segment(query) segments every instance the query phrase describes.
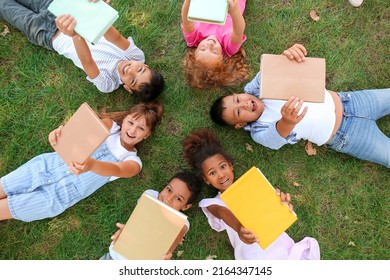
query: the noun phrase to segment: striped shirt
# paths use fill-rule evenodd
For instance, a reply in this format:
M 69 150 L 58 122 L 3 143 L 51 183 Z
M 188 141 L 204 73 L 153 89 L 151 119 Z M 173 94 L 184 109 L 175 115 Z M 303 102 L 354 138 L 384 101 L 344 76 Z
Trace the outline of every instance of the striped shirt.
M 109 93 L 117 89 L 122 83 L 117 67 L 118 63 L 122 61 L 131 61 L 129 60 L 145 62 L 145 57 L 143 51 L 136 46 L 132 38 L 128 37 L 130 44 L 129 48 L 126 50 L 122 50 L 102 37 L 96 45 L 93 45 L 87 42 L 91 52 L 92 57 L 97 65 L 100 72 L 96 78 L 92 79 L 87 76 L 87 80 L 91 81 L 98 89 L 100 92 Z M 61 32 L 53 42 L 53 47 L 57 53 L 58 53 L 73 61 L 76 66 L 84 70 L 80 61 L 77 55 L 76 49 L 75 49 L 72 38 L 62 33 Z

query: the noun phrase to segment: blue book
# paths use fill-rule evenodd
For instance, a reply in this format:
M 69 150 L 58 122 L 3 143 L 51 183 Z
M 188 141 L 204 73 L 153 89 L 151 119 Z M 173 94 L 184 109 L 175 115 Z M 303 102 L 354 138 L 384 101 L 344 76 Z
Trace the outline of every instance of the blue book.
M 96 44 L 98 41 L 107 31 L 119 17 L 118 12 L 113 8 L 102 0 L 95 3 L 91 2 L 88 0 L 55 0 L 49 5 L 48 10 L 57 17 L 61 15 L 68 14 L 72 15 L 75 19 L 77 23 L 75 27 L 75 32 L 92 44 Z
M 188 20 L 193 21 L 205 22 L 206 23 L 224 25 L 226 20 L 228 9 L 228 0 L 191 0 L 190 2 L 188 16 Z

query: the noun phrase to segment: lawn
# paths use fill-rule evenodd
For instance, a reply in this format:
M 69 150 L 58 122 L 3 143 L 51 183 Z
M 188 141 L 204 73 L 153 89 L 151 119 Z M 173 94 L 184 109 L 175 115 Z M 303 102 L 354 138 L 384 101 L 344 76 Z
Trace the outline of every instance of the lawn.
M 334 260 L 358 259 L 363 260 L 390 259 L 390 198 L 389 193 L 390 171 L 384 167 L 335 152 L 322 146 L 317 148 L 317 156 L 306 156 L 303 142 L 274 151 L 254 143 L 245 131 L 215 126 L 208 117 L 210 103 L 224 93 L 241 92 L 245 84 L 232 88 L 203 91 L 191 89 L 184 79 L 182 61 L 186 47 L 180 28 L 181 0 L 154 1 L 150 0 L 126 1 L 113 0 L 113 6 L 121 14 L 115 26 L 122 34 L 133 37 L 137 45 L 145 52 L 147 63 L 162 72 L 166 81 L 166 88 L 160 98 L 165 107 L 165 114 L 162 122 L 153 135 L 138 147 L 143 163 L 142 172 L 137 177 L 112 182 L 55 218 L 27 223 L 14 220 L 0 222 L 1 249 L 0 259 L 72 259 L 95 260 L 107 252 L 111 236 L 116 230 L 115 223 L 126 221 L 143 191 L 149 188 L 160 190 L 176 171 L 189 168 L 183 158 L 181 142 L 193 129 L 208 126 L 219 135 L 225 148 L 234 158 L 235 173 L 237 178 L 253 165 L 258 166 L 274 186 L 292 195 L 294 207 L 299 219 L 287 232 L 296 242 L 307 236 L 315 237 L 321 246 L 321 259 Z M 345 0 L 271 0 L 267 1 L 249 0 L 245 12 L 247 40 L 244 46 L 253 77 L 258 70 L 260 55 L 264 53 L 278 54 L 296 42 L 305 44 L 309 56 L 326 58 L 327 66 L 327 88 L 336 91 L 383 88 L 389 87 L 390 67 L 390 1 L 366 0 L 360 8 L 354 8 Z M 19 31 L 7 24 L 10 32 L 0 38 L 0 176 L 5 175 L 36 155 L 51 151 L 47 138 L 48 133 L 63 122 L 85 101 L 97 110 L 107 106 L 112 110 L 123 110 L 137 101 L 122 88 L 111 94 L 102 94 L 85 78 L 85 74 L 64 57 L 29 43 Z M 194 207 L 186 212 L 191 222 L 191 228 L 174 259 L 202 260 L 210 256 L 220 260 L 235 259 L 226 232 L 213 232 L 199 207 Z M 385 135 L 390 135 L 390 117 L 386 116 L 377 122 Z M 205 184 L 201 197 L 210 197 L 216 194 Z M 310 10 L 316 10 L 321 18 L 314 22 L 309 16 Z M 6 23 L 0 20 L 0 33 Z

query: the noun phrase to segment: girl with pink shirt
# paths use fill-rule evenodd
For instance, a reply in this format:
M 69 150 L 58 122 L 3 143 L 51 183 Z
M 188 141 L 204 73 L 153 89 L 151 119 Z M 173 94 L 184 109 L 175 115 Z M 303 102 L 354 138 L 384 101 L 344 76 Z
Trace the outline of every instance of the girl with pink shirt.
M 241 46 L 247 38 L 244 33 L 245 27 L 245 22 L 242 14 L 245 9 L 246 0 L 227 0 L 229 5 L 228 10 L 228 14 L 224 25 L 210 24 L 200 22 L 188 21 L 188 14 L 189 6 L 191 0 L 184 0 L 182 8 L 182 29 L 184 37 L 189 48 L 184 60 L 185 75 L 190 85 L 196 88 L 206 89 L 223 86 L 234 86 L 238 85 L 249 78 L 249 68 L 245 63 L 245 53 Z

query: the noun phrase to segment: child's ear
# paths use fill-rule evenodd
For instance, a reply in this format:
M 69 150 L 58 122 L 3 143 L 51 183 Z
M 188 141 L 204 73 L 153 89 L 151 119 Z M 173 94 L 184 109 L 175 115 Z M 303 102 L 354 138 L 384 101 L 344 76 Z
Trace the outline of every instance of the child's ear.
M 204 182 L 208 185 L 210 185 L 210 181 L 208 180 L 207 179 L 204 175 L 203 178 Z
M 126 85 L 124 84 L 123 86 L 125 89 L 127 91 L 131 94 L 133 94 L 132 90 Z
M 192 204 L 187 204 L 180 209 L 183 211 L 185 211 L 191 208 L 192 206 Z
M 245 126 L 246 125 L 248 124 L 245 122 L 239 122 L 241 123 L 237 123 L 234 127 L 237 129 L 239 129 Z

